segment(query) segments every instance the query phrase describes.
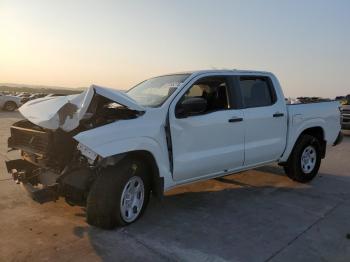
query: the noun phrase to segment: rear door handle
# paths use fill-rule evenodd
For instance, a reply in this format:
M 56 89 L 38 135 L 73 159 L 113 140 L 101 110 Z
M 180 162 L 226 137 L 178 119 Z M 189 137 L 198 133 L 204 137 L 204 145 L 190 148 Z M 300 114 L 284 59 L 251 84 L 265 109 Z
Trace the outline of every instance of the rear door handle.
M 232 118 L 227 121 L 231 123 L 235 122 L 239 122 L 243 121 L 243 118 L 239 117 L 234 117 Z
M 283 117 L 284 115 L 284 113 L 277 113 L 273 114 L 273 117 Z

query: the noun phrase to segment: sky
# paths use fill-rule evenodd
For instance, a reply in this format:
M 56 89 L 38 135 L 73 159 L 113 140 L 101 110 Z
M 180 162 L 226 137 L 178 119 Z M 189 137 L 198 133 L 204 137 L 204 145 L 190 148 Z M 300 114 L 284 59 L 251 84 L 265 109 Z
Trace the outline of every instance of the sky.
M 333 97 L 350 93 L 350 83 L 347 77 L 350 67 L 350 0 L 311 1 L 295 0 L 226 0 L 217 1 L 201 0 L 120 1 L 60 0 L 0 0 L 0 83 L 18 83 L 73 87 L 83 87 L 95 84 L 120 89 L 127 89 L 147 78 L 163 74 L 190 70 L 209 69 L 242 69 L 271 71 L 278 77 L 287 97 L 314 96 Z

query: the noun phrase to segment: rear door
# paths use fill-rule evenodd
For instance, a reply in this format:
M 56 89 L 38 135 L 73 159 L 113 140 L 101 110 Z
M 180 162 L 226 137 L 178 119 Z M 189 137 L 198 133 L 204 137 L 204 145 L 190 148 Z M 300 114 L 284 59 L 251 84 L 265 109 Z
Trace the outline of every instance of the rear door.
M 276 160 L 280 157 L 284 150 L 286 141 L 287 125 L 287 115 L 285 103 L 284 99 L 278 99 L 272 80 L 266 76 L 242 76 L 238 76 L 239 87 L 242 97 L 244 121 L 245 125 L 245 166 L 253 165 Z

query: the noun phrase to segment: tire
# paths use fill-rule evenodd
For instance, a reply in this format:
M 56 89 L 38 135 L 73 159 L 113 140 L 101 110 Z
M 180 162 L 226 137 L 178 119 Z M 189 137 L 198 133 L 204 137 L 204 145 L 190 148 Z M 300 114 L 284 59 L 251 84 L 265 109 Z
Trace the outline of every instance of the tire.
M 287 162 L 287 165 L 283 167 L 285 172 L 290 179 L 303 183 L 311 181 L 317 174 L 320 167 L 321 161 L 321 145 L 318 139 L 310 135 L 305 134 L 300 137 L 297 141 L 295 146 Z
M 11 101 L 7 101 L 4 105 L 3 109 L 7 111 L 11 111 L 11 112 L 15 110 L 17 108 L 17 104 L 16 103 Z
M 105 168 L 101 173 L 92 186 L 87 199 L 87 222 L 91 225 L 105 229 L 112 229 L 118 226 L 124 226 L 132 223 L 141 217 L 145 210 L 150 198 L 150 175 L 147 169 L 141 161 L 132 159 L 128 160 L 124 160 L 118 165 Z M 142 195 L 139 191 L 133 199 L 132 194 L 131 195 L 132 201 L 127 199 L 129 189 L 133 188 L 133 191 L 136 187 L 136 184 L 142 188 L 142 182 L 144 190 Z M 129 212 L 124 209 L 129 202 L 132 211 Z M 140 200 L 143 194 L 143 201 Z M 128 214 L 131 219 L 127 218 Z

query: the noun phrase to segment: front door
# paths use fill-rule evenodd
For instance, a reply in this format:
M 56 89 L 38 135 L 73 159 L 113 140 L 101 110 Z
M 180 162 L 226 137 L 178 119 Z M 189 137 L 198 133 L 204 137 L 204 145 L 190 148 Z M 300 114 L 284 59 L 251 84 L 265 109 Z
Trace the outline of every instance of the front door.
M 234 108 L 231 102 L 229 78 L 225 76 L 208 76 L 200 79 L 194 82 L 187 91 L 170 111 L 170 123 L 173 151 L 173 176 L 175 180 L 180 181 L 190 180 L 198 177 L 214 175 L 234 168 L 238 168 L 243 165 L 244 157 L 244 123 L 242 110 Z M 178 117 L 175 112 L 180 103 L 191 97 L 201 97 L 207 99 L 207 109 L 203 112 L 199 114 L 185 117 Z

